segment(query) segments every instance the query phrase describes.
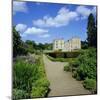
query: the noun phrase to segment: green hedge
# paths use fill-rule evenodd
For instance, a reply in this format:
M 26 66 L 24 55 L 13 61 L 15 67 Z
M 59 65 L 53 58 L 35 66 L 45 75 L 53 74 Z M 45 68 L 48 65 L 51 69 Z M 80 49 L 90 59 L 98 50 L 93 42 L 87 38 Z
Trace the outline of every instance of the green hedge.
M 55 61 L 64 62 L 71 62 L 77 58 L 54 58 L 48 55 L 48 54 L 46 55 L 48 58 L 49 59 L 52 61 L 57 62 Z
M 74 58 L 78 57 L 81 53 L 81 51 L 72 51 L 70 52 L 55 52 L 47 53 L 48 55 L 54 58 Z

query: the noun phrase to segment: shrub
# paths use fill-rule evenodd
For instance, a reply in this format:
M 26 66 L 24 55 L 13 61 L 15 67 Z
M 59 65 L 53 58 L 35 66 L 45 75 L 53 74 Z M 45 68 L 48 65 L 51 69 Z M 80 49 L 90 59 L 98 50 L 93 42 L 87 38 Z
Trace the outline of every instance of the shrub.
M 14 84 L 13 86 L 14 88 L 18 88 L 22 90 L 24 90 L 28 92 L 31 91 L 32 86 L 32 82 L 38 78 L 38 74 L 36 74 L 38 71 L 38 66 L 37 65 L 28 63 L 22 60 L 23 61 L 19 60 L 21 61 L 17 61 L 14 65 L 13 78 L 13 84 Z
M 13 100 L 24 99 L 22 98 L 27 99 L 29 96 L 29 94 L 23 90 L 17 89 L 13 89 Z
M 45 68 L 44 70 L 44 65 L 42 57 L 43 56 L 39 57 L 38 62 L 39 67 L 38 68 L 39 77 L 38 78 L 34 83 L 32 86 L 31 96 L 32 98 L 37 97 L 45 97 L 47 94 L 49 90 L 49 86 L 50 84 L 46 77 Z
M 78 80 L 82 80 L 85 82 L 83 84 L 85 88 L 91 91 L 93 92 L 91 93 L 95 93 L 96 91 L 96 73 L 97 63 L 96 59 L 97 61 L 96 56 L 96 49 L 94 48 L 90 48 L 86 50 L 82 50 L 82 52 L 76 59 L 75 61 L 74 59 L 74 61 L 70 63 L 70 65 L 72 69 L 72 76 Z
M 70 64 L 68 64 L 64 66 L 64 71 L 71 71 L 71 69 L 69 65 Z
M 38 80 L 37 80 L 35 84 L 33 85 L 32 90 L 31 96 L 34 97 L 44 97 L 47 93 L 49 90 L 49 88 L 48 88 L 50 84 L 48 80 L 46 78 L 42 78 Z
M 97 80 L 93 79 L 86 78 L 83 83 L 83 86 L 87 89 L 91 91 L 92 93 L 96 93 L 96 81 Z
M 38 87 L 36 86 L 48 87 L 50 85 L 49 81 L 45 78 L 44 77 L 40 79 L 35 82 L 34 86 L 35 86 Z
M 96 79 L 96 50 L 93 48 L 90 49 L 82 51 L 83 53 L 80 54 L 76 60 L 73 60 L 75 61 L 70 63 L 70 64 L 72 68 L 72 71 L 75 71 L 77 72 L 74 72 L 75 74 L 75 75 L 73 73 L 73 77 L 74 76 L 78 76 L 75 78 L 82 80 L 84 80 L 87 76 L 89 78 Z M 77 73 L 77 75 L 76 74 Z
M 39 97 L 45 97 L 46 93 L 48 92 L 48 88 L 47 87 L 43 87 L 39 86 L 37 87 L 33 87 L 32 90 L 31 96 L 32 98 Z
M 13 80 L 13 88 L 16 89 L 18 89 L 17 93 L 15 90 L 12 92 L 14 92 L 13 95 L 14 93 L 14 98 L 17 98 L 17 94 L 21 92 L 22 93 L 21 96 L 19 95 L 20 97 L 18 98 L 23 97 L 23 99 L 27 98 L 23 96 L 23 93 L 25 93 L 25 96 L 27 92 L 29 96 L 30 99 L 32 95 L 32 97 L 34 97 L 41 96 L 39 97 L 43 97 L 48 94 L 47 93 L 50 84 L 46 77 L 44 66 L 44 65 L 43 61 L 42 56 L 40 56 L 36 59 L 35 63 L 31 64 L 33 63 L 29 61 L 31 60 L 26 60 L 26 57 L 23 61 L 22 58 L 18 60 L 19 59 L 15 60 L 17 61 L 15 62 L 13 68 L 14 66 L 13 77 L 14 75 Z M 22 91 L 19 91 L 20 90 Z

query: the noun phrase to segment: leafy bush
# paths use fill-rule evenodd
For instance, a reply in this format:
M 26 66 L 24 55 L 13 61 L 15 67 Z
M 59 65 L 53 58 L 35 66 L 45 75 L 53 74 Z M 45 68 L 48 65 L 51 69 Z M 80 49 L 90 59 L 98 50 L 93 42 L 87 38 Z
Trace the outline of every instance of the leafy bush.
M 44 97 L 49 90 L 49 88 L 48 88 L 50 84 L 48 80 L 46 78 L 42 78 L 38 80 L 37 80 L 34 85 L 33 84 L 31 96 L 34 97 Z
M 27 99 L 29 96 L 29 94 L 23 90 L 17 89 L 13 89 L 13 100 L 24 99 L 22 98 Z
M 96 81 L 97 80 L 93 79 L 86 78 L 83 83 L 83 86 L 87 89 L 91 91 L 92 93 L 96 93 Z
M 45 68 L 44 70 L 44 65 L 42 57 L 39 57 L 38 62 L 39 66 L 38 69 L 39 77 L 35 82 L 32 87 L 31 96 L 32 98 L 37 97 L 45 97 L 47 94 L 49 90 L 49 86 L 50 84 L 46 77 Z
M 97 63 L 96 59 L 97 61 L 96 56 L 97 56 L 96 53 L 96 49 L 94 48 L 89 48 L 89 49 L 82 51 L 82 53 L 76 58 L 77 59 L 72 62 L 70 62 L 70 65 L 72 69 L 72 76 L 78 80 L 83 80 L 84 82 L 84 87 L 88 89 L 93 91 L 95 86 L 96 82 L 95 79 L 96 81 L 96 73 Z M 92 89 L 93 87 L 93 90 Z
M 28 92 L 30 92 L 32 87 L 32 82 L 33 82 L 38 78 L 38 74 L 36 74 L 38 71 L 38 66 L 37 65 L 28 63 L 22 60 L 19 61 L 18 61 L 14 64 L 13 79 L 13 87 L 16 88 L 27 91 Z
M 38 86 L 40 87 L 34 87 L 32 88 L 32 92 L 31 96 L 32 98 L 39 97 L 45 97 L 46 93 L 48 92 L 48 88 L 46 87 L 42 87 Z
M 79 55 L 76 61 L 71 63 L 72 69 L 75 69 L 76 73 L 74 72 L 76 74 L 77 73 L 77 77 L 82 80 L 84 80 L 86 77 L 96 79 L 96 50 L 93 48 L 89 48 L 91 49 L 86 50 L 81 54 Z M 76 75 L 72 75 L 75 76 L 76 76 Z
M 68 64 L 64 66 L 64 71 L 71 71 L 71 69 L 69 65 L 70 64 Z
M 16 60 L 16 63 L 15 61 L 13 68 L 14 66 L 13 77 L 13 88 L 18 90 L 14 91 L 16 90 L 12 91 L 14 92 L 13 94 L 14 98 L 18 98 L 22 97 L 24 98 L 22 99 L 27 98 L 23 96 L 24 90 L 26 95 L 26 93 L 28 94 L 30 98 L 38 96 L 44 96 L 46 95 L 49 88 L 50 83 L 49 82 L 46 77 L 44 66 L 43 62 L 42 57 L 38 57 L 38 60 L 37 58 L 35 63 L 30 63 L 30 62 L 29 58 L 27 61 L 25 57 L 24 61 L 22 58 Z M 18 92 L 19 93 L 21 92 L 21 95 L 17 96 Z M 20 89 L 21 91 L 19 91 Z M 40 92 L 37 92 L 38 91 Z

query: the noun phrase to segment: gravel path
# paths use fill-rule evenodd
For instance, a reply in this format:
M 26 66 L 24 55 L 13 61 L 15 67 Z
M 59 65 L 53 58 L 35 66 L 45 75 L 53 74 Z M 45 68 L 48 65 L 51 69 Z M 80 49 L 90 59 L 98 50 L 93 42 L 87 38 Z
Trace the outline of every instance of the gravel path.
M 51 90 L 48 96 L 50 97 L 53 96 L 60 96 L 75 95 L 86 94 L 90 94 L 90 92 L 83 87 L 80 81 L 78 81 L 73 78 L 72 77 L 71 73 L 69 72 L 65 72 L 63 69 L 65 64 L 66 64 L 68 63 L 60 62 L 53 62 L 48 59 L 44 54 L 43 57 L 43 58 L 45 66 L 46 73 L 48 78 L 50 82 L 50 88 Z

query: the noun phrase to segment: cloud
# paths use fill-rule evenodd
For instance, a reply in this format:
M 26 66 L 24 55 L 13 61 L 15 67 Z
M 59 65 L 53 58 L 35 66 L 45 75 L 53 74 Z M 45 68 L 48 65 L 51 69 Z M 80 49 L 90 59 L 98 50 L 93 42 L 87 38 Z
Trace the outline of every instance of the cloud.
M 85 6 L 77 6 L 75 10 L 73 11 L 70 10 L 65 7 L 63 7 L 58 11 L 56 16 L 55 17 L 49 16 L 47 15 L 40 19 L 34 20 L 33 19 L 33 23 L 35 26 L 42 27 L 59 27 L 67 25 L 72 21 L 74 21 L 72 20 L 77 21 L 82 19 L 86 19 L 89 15 L 91 13 L 95 14 L 96 12 L 96 7 L 90 8 L 89 8 Z
M 20 32 L 21 33 L 22 33 L 26 30 L 27 26 L 28 25 L 22 24 L 17 24 L 15 28 L 16 28 L 16 30 Z
M 38 36 L 42 38 L 46 38 L 50 37 L 50 34 L 42 34 L 44 35 L 40 35 Z
M 27 30 L 23 33 L 28 35 L 29 34 L 33 34 L 40 35 L 48 32 L 48 30 L 39 28 L 34 27 L 28 28 L 27 29 Z
M 79 15 L 81 19 L 84 19 L 88 17 L 90 13 L 91 13 L 95 14 L 96 12 L 96 7 L 94 7 L 91 9 L 85 6 L 78 6 L 76 9 L 76 11 Z
M 22 12 L 26 13 L 28 9 L 26 3 L 25 2 L 21 2 L 13 1 L 13 14 L 16 14 L 18 12 Z
M 33 20 L 33 24 L 39 27 L 57 27 L 64 26 L 68 24 L 69 24 L 69 22 L 77 18 L 78 16 L 78 14 L 74 11 L 69 11 L 71 10 L 64 8 L 66 7 L 62 7 L 57 13 L 58 14 L 54 17 L 49 16 L 45 16 L 41 19 L 35 20 Z

